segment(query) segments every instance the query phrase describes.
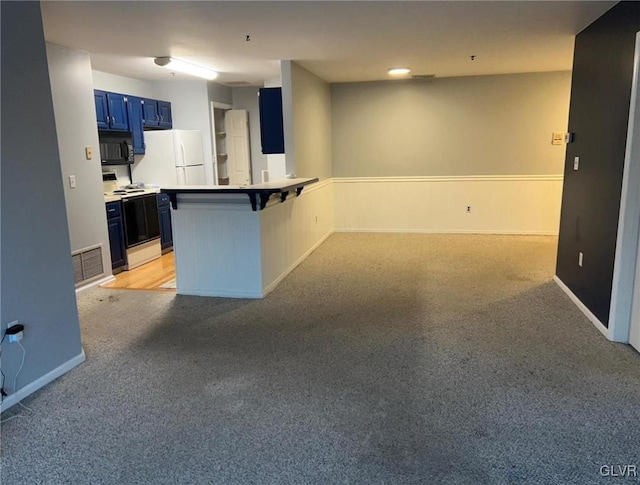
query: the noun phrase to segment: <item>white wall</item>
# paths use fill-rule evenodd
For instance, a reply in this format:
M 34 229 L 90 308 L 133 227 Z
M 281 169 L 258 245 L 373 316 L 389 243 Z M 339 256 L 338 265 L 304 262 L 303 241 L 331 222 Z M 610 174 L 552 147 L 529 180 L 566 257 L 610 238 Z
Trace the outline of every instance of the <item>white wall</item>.
M 545 176 L 397 177 L 334 178 L 335 210 L 335 230 L 346 232 L 413 232 L 438 233 L 538 234 L 558 235 L 562 188 L 562 175 Z
M 141 97 L 156 98 L 155 88 L 152 82 L 140 80 L 94 70 L 92 72 L 94 89 L 102 90 Z
M 111 276 L 111 263 L 105 206 L 103 196 L 102 171 L 97 132 L 90 58 L 87 52 L 47 43 L 47 54 L 61 164 L 63 184 L 71 245 L 71 250 L 75 251 L 98 245 L 102 245 L 103 274 Z M 93 147 L 93 160 L 85 160 L 85 147 Z M 76 178 L 76 188 L 70 188 L 69 178 L 73 174 Z
M 6 339 L 2 344 L 2 370 L 5 376 L 5 388 L 10 395 L 2 403 L 3 410 L 84 360 L 81 344 L 71 259 L 71 247 L 69 239 L 60 161 L 39 2 L 1 2 L 1 55 L 2 115 L 5 121 L 1 126 L 2 145 L 1 209 L 2 228 L 1 235 L 1 329 L 4 334 L 8 323 L 18 319 L 25 327 L 22 343 L 26 351 L 23 368 L 17 382 L 18 393 L 14 395 L 13 382 L 22 358 L 20 348 Z
M 552 131 L 563 132 L 567 130 L 571 72 L 552 72 L 435 79 L 431 81 L 396 81 L 331 84 L 333 176 L 349 177 L 505 175 L 543 175 L 563 173 L 565 145 L 551 146 Z
M 290 196 L 285 203 L 277 203 L 265 210 L 260 212 L 262 275 L 262 281 L 265 295 L 274 289 L 281 280 L 299 264 L 333 232 L 335 223 L 334 218 L 334 201 L 333 188 L 330 179 L 305 187 L 299 197 Z
M 212 158 L 212 139 L 209 106 L 209 98 L 207 82 L 203 80 L 193 80 L 177 80 L 154 83 L 154 89 L 160 99 L 170 101 L 172 105 L 173 126 L 175 129 L 198 130 L 202 132 L 206 180 L 207 184 L 215 184 Z

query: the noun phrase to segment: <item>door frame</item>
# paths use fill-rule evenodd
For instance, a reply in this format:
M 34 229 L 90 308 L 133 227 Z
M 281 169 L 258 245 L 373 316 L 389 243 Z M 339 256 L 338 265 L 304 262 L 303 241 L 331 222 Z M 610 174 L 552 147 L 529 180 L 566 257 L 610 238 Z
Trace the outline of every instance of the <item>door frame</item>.
M 634 281 L 640 249 L 640 192 L 632 187 L 640 187 L 640 31 L 636 35 L 633 75 L 623 177 L 615 256 L 611 303 L 609 316 L 608 337 L 612 341 L 628 343 L 631 323 L 634 289 L 640 292 L 640 281 Z
M 214 101 L 210 101 L 210 125 L 212 144 L 212 157 L 214 185 L 218 185 L 219 178 L 218 173 L 217 147 L 216 145 L 217 141 L 215 129 L 215 109 L 232 110 L 234 105 Z

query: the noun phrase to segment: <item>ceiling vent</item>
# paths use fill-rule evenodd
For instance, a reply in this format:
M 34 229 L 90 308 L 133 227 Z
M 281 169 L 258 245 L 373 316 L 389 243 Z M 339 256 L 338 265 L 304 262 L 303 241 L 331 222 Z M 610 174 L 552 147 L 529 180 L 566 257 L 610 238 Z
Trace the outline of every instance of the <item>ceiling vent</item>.
M 221 84 L 223 84 L 231 87 L 244 86 L 249 86 L 252 84 L 246 81 L 232 81 L 230 82 L 225 82 Z
M 426 74 L 424 75 L 412 75 L 411 78 L 415 80 L 431 80 L 435 78 L 435 74 Z

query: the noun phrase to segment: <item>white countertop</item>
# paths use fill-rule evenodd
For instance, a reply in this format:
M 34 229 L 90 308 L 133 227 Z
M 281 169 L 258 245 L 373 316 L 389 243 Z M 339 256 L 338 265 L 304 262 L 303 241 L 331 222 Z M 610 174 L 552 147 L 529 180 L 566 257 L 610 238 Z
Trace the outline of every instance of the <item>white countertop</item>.
M 105 203 L 117 201 L 134 197 L 152 194 L 156 194 L 160 192 L 160 189 L 154 189 L 145 189 L 140 192 L 133 192 L 125 194 L 104 194 Z
M 193 190 L 203 191 L 210 190 L 218 192 L 222 192 L 226 190 L 232 191 L 236 191 L 240 189 L 252 189 L 259 190 L 263 189 L 268 190 L 277 190 L 286 189 L 287 187 L 294 186 L 307 182 L 316 180 L 312 178 L 294 178 L 290 179 L 284 179 L 257 184 L 245 185 L 192 185 L 170 186 L 161 187 L 163 189 L 177 191 L 195 191 Z

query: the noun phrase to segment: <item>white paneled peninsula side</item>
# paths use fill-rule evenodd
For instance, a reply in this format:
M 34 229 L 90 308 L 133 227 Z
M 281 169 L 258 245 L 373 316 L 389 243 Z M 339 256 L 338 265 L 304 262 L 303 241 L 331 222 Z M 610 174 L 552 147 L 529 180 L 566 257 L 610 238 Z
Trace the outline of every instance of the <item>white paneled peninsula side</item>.
M 245 298 L 262 298 L 277 286 L 279 282 L 320 243 L 309 238 L 309 229 L 315 210 L 299 197 L 306 186 L 318 182 L 318 178 L 296 178 L 245 186 L 186 186 L 166 187 L 161 190 L 171 198 L 177 294 Z

